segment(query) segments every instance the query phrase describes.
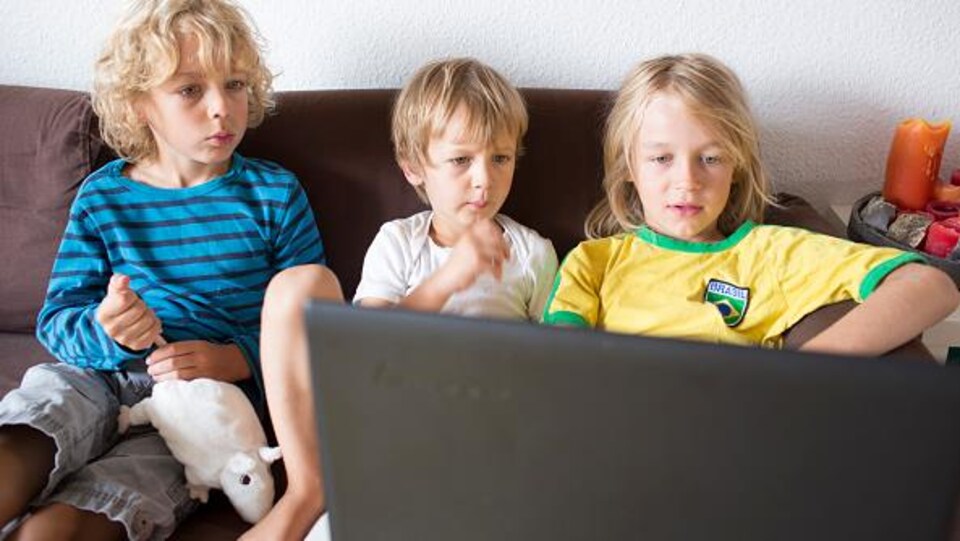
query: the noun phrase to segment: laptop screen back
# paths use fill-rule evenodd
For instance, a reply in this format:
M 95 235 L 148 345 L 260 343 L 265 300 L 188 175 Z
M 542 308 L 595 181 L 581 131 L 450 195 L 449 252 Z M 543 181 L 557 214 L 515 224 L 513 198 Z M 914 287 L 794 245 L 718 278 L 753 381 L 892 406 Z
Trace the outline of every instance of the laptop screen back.
M 960 371 L 941 367 L 871 359 L 854 359 L 616 335 L 598 332 L 314 303 L 308 309 L 309 336 L 328 502 L 334 541 L 392 539 L 441 540 L 561 540 L 602 539 L 821 540 L 946 539 L 960 480 Z

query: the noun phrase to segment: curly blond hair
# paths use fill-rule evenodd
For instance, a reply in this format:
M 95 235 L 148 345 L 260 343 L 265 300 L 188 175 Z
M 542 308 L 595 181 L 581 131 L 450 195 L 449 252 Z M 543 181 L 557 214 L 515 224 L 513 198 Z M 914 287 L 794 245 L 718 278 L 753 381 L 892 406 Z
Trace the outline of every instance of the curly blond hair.
M 758 130 L 748 104 L 746 94 L 737 76 L 719 60 L 704 54 L 684 54 L 658 57 L 643 62 L 630 72 L 620 88 L 607 120 L 604 141 L 604 170 L 603 189 L 606 197 L 589 213 L 585 223 L 585 234 L 592 239 L 634 230 L 644 223 L 642 204 L 633 182 L 634 153 L 645 111 L 653 96 L 659 93 L 669 93 L 680 98 L 693 113 L 715 131 L 725 152 L 732 157 L 734 165 L 733 182 L 727 203 L 718 220 L 718 229 L 727 236 L 747 220 L 762 221 L 766 205 L 774 203 L 761 160 Z
M 397 162 L 419 171 L 428 163 L 427 150 L 431 138 L 441 134 L 453 115 L 461 105 L 465 107 L 467 130 L 472 139 L 479 141 L 491 141 L 504 132 L 516 137 L 516 155 L 522 154 L 522 140 L 528 125 L 528 114 L 523 100 L 517 89 L 494 69 L 472 58 L 453 58 L 430 62 L 419 69 L 399 93 L 392 110 L 392 139 Z M 429 203 L 423 186 L 415 186 L 418 195 L 424 203 Z
M 239 6 L 229 0 L 133 0 L 109 38 L 96 62 L 92 103 L 100 121 L 102 139 L 120 156 L 133 163 L 156 158 L 157 146 L 151 131 L 136 111 L 136 101 L 145 93 L 163 83 L 176 73 L 180 62 L 180 43 L 184 36 L 195 36 L 198 42 L 198 59 L 203 70 L 208 73 L 242 72 L 247 79 L 248 105 L 248 127 L 258 126 L 274 103 L 271 96 L 273 75 L 262 60 L 262 40 L 248 14 Z

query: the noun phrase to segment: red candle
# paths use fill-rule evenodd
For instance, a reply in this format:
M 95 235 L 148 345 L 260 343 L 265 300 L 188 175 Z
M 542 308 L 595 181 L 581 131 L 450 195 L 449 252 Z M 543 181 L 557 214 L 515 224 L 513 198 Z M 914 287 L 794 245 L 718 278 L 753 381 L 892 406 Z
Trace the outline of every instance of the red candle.
M 924 246 L 924 251 L 937 257 L 944 258 L 955 248 L 960 240 L 960 218 L 955 217 L 933 223 L 929 228 Z
M 922 210 L 932 197 L 934 188 L 937 182 L 944 146 L 951 127 L 950 121 L 932 125 L 921 119 L 913 118 L 901 122 L 897 127 L 888 157 L 883 192 L 883 198 L 903 209 L 914 210 Z
M 934 200 L 927 204 L 925 211 L 933 216 L 935 220 L 943 220 L 960 215 L 960 202 L 956 203 L 938 200 Z

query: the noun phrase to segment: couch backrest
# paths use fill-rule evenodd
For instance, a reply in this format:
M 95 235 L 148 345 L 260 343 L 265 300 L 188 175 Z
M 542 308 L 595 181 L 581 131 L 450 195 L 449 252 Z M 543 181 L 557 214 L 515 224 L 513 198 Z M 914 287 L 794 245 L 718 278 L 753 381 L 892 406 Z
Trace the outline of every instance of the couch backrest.
M 79 184 L 95 165 L 103 145 L 97 136 L 96 120 L 85 94 L 73 91 L 0 85 L 0 226 L 0 331 L 29 332 L 34 328 L 36 314 L 42 303 L 53 260 L 65 225 L 69 207 Z

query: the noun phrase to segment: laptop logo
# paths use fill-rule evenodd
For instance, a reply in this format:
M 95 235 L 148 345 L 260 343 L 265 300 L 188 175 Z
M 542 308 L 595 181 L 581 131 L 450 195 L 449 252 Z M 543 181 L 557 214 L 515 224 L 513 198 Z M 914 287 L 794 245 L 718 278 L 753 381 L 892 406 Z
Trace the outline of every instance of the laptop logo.
M 704 297 L 705 301 L 714 305 L 720 313 L 725 324 L 729 327 L 735 327 L 741 323 L 749 305 L 749 289 L 736 286 L 717 279 L 710 279 L 707 285 Z

